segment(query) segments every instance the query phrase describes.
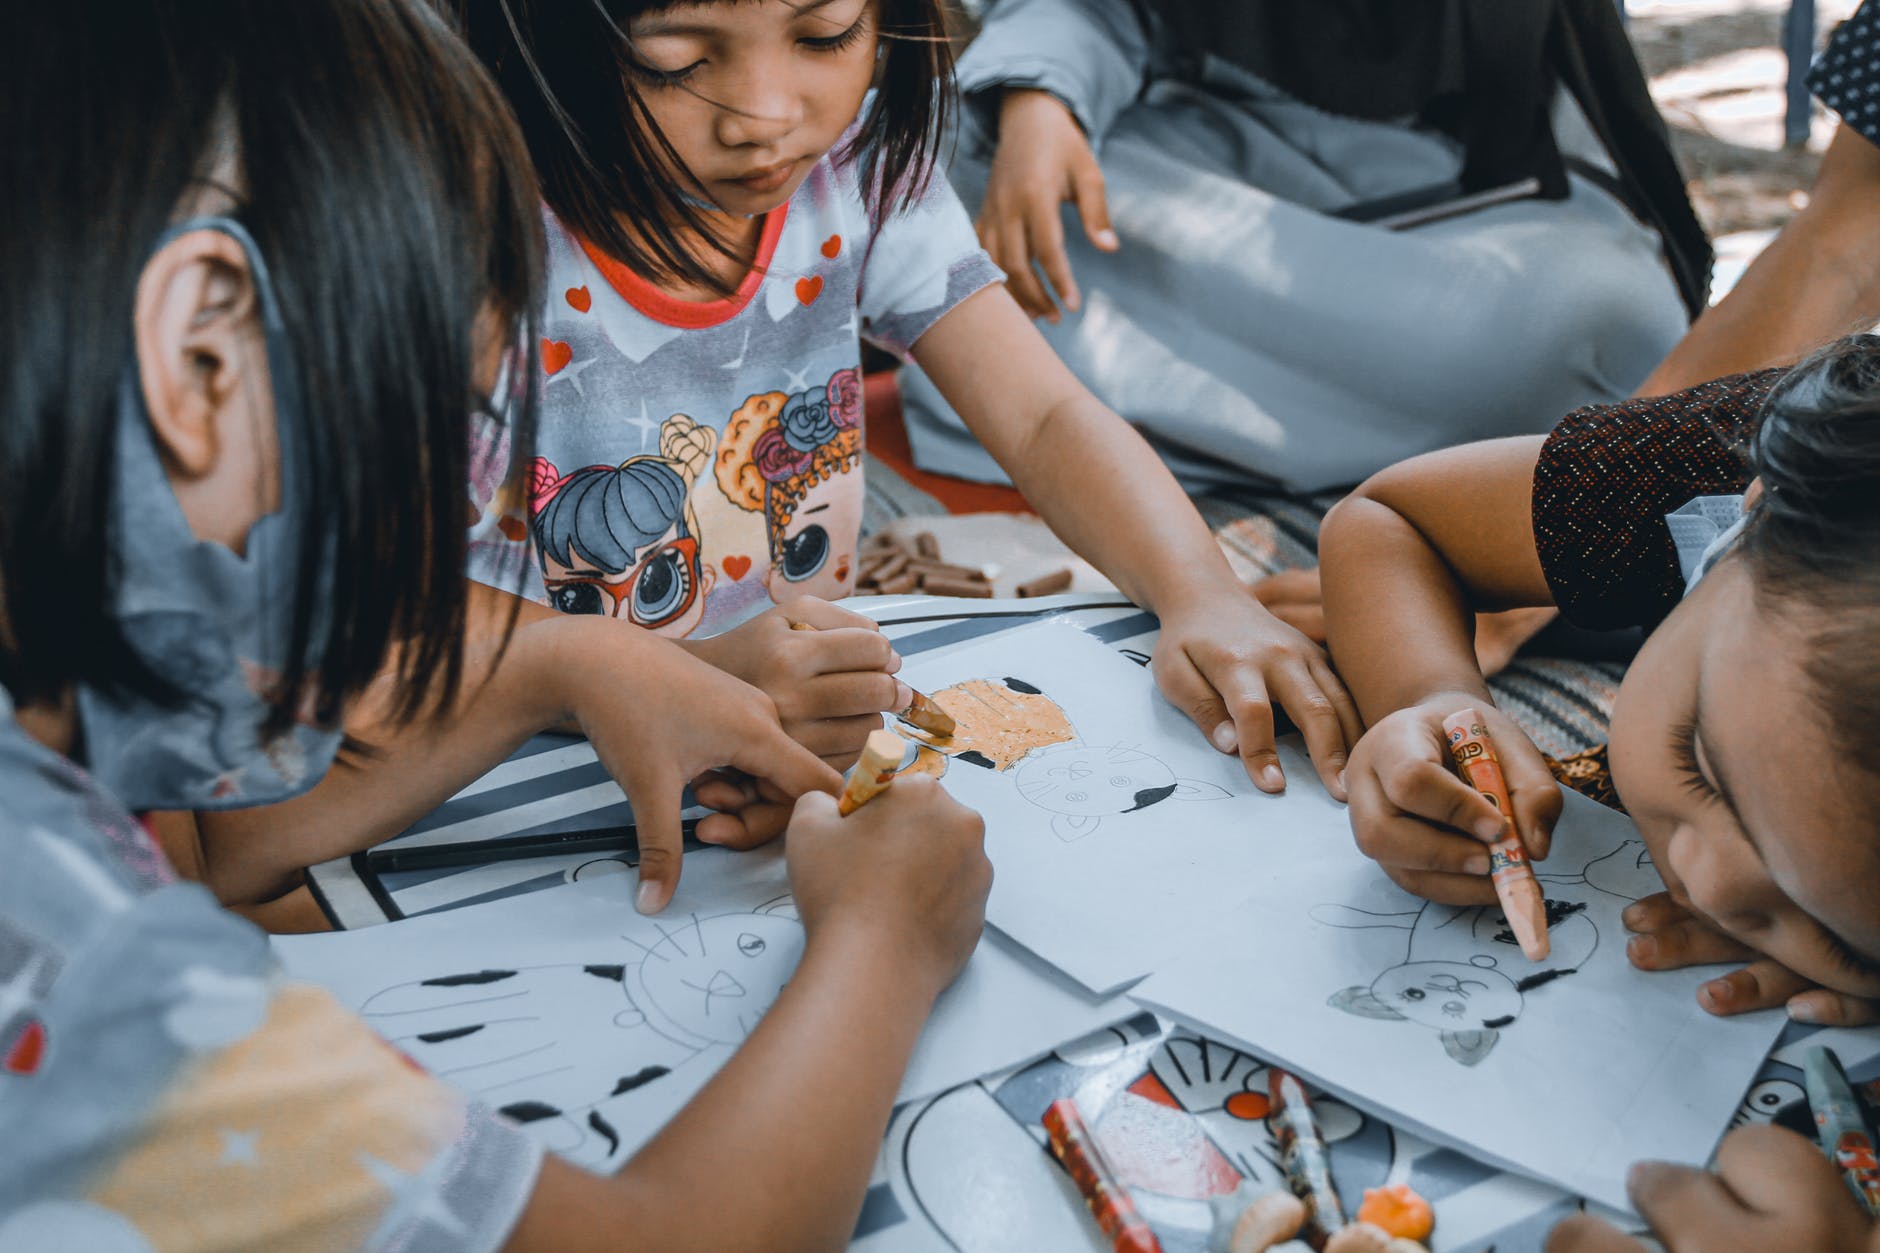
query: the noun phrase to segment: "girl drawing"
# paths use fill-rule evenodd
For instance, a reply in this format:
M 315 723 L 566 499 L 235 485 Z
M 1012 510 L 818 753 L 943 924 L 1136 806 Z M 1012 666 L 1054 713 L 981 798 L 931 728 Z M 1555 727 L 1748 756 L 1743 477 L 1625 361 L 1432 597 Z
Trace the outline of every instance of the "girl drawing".
M 860 480 L 846 477 L 858 464 L 862 449 L 862 396 L 859 370 L 847 367 L 834 373 L 825 385 L 790 394 L 775 391 L 752 396 L 730 417 L 716 461 L 716 479 L 725 496 L 742 509 L 763 514 L 769 551 L 772 597 L 784 591 L 774 581 L 782 578 L 790 594 L 836 599 L 849 593 L 854 541 L 859 532 L 862 497 Z
M 562 476 L 546 458 L 535 457 L 530 470 L 531 528 L 550 604 L 562 613 L 609 615 L 670 636 L 688 636 L 702 621 L 714 573 L 700 558 L 700 535 L 689 492 L 710 459 L 717 433 L 678 413 L 661 427 L 659 454 L 633 457 L 616 467 L 590 466 Z

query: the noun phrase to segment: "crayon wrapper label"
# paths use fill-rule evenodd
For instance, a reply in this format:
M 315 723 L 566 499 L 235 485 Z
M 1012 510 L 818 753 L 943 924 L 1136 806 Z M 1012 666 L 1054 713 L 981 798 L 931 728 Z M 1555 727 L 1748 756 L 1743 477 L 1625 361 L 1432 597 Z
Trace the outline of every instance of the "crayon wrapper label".
M 1871 1216 L 1880 1210 L 1880 1158 L 1872 1141 L 1863 1133 L 1850 1131 L 1843 1134 L 1838 1139 L 1833 1157 L 1835 1165 L 1842 1171 L 1850 1189 Z
M 1507 871 L 1516 871 L 1527 866 L 1528 860 L 1524 849 L 1518 845 L 1512 845 L 1508 847 L 1492 847 L 1490 851 L 1490 875 L 1499 875 Z

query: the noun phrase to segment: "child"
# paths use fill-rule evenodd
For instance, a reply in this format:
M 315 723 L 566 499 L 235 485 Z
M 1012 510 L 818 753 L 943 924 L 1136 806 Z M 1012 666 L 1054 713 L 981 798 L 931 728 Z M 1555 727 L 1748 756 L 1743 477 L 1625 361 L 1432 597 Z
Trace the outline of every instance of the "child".
M 717 633 L 789 596 L 839 597 L 853 590 L 861 509 L 862 425 L 858 337 L 918 360 L 1058 532 L 1162 620 L 1154 668 L 1163 692 L 1268 792 L 1285 786 L 1273 745 L 1273 699 L 1301 725 L 1318 771 L 1334 794 L 1356 717 L 1323 656 L 1303 636 L 1273 619 L 1241 590 L 1197 514 L 1148 446 L 1065 370 L 1006 292 L 950 188 L 930 170 L 950 88 L 948 44 L 937 0 L 854 0 L 552 5 L 533 0 L 459 0 L 465 31 L 514 104 L 543 181 L 551 272 L 543 332 L 544 436 L 529 505 L 501 520 L 515 545 L 472 566 L 480 579 L 511 587 L 518 567 L 541 578 L 539 595 L 564 612 L 614 615 L 669 633 Z M 600 478 L 649 454 L 669 421 L 717 431 L 710 470 L 640 508 L 599 504 Z M 743 678 L 776 653 L 833 646 L 783 629 L 784 610 L 701 646 L 706 656 Z M 887 707 L 880 685 L 832 693 L 825 717 L 863 719 Z
M 624 651 L 611 625 L 573 618 L 519 625 L 501 658 L 465 651 L 462 501 L 471 414 L 540 301 L 535 188 L 514 122 L 472 56 L 415 0 L 307 0 L 283 7 L 235 1 L 77 0 L 0 15 L 0 398 L 0 1197 L 0 1246 L 9 1249 L 569 1249 L 617 1247 L 622 1231 L 644 1247 L 830 1247 L 851 1231 L 905 1063 L 931 1001 L 974 948 L 989 879 L 976 818 L 915 779 L 846 820 L 822 794 L 801 804 L 789 840 L 790 879 L 809 936 L 800 969 L 743 1049 L 617 1177 L 602 1180 L 542 1155 L 515 1126 L 416 1069 L 319 990 L 283 981 L 259 932 L 177 877 L 134 813 L 264 804 L 300 793 L 328 769 L 349 704 L 372 682 L 416 743 L 453 734 L 463 702 L 501 683 L 567 709 L 587 701 L 545 656 L 604 665 Z M 761 713 L 761 697 L 735 686 L 676 720 L 612 719 L 612 753 L 698 770 L 747 737 L 746 769 L 799 790 L 834 778 Z M 619 664 L 650 701 L 688 700 L 687 672 L 647 653 Z M 509 415 L 518 449 L 531 446 L 527 399 Z M 374 680 L 394 638 L 399 662 Z
M 1356 840 L 1403 887 L 1439 902 L 1484 903 L 1494 899 L 1481 840 L 1500 824 L 1492 807 L 1448 770 L 1440 720 L 1467 704 L 1482 709 L 1497 740 L 1520 830 L 1536 857 L 1545 856 L 1561 798 L 1546 762 L 1516 724 L 1494 709 L 1468 639 L 1471 609 L 1552 604 L 1584 627 L 1648 626 L 1652 632 L 1623 680 L 1611 717 L 1610 776 L 1669 890 L 1628 908 L 1629 957 L 1644 970 L 1748 959 L 1749 965 L 1702 985 L 1699 1002 L 1719 1015 L 1781 1005 L 1800 1022 L 1872 1022 L 1880 995 L 1880 850 L 1871 816 L 1880 793 L 1880 668 L 1873 664 L 1880 598 L 1880 338 L 1860 336 L 1839 343 L 1794 369 L 1720 379 L 1677 395 L 1579 411 L 1542 438 L 1497 441 L 1420 457 L 1377 475 L 1329 515 L 1322 541 L 1330 645 L 1369 724 L 1347 771 Z

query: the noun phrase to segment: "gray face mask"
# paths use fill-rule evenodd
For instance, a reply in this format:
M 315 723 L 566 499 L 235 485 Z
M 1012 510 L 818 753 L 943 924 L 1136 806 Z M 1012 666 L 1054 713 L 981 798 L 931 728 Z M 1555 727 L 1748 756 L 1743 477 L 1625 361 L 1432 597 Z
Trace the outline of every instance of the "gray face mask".
M 162 236 L 155 248 L 186 232 L 209 228 L 227 234 L 245 250 L 262 319 L 280 449 L 280 509 L 253 524 L 242 557 L 219 543 L 195 539 L 161 465 L 135 362 L 127 367 L 120 391 L 109 557 L 116 584 L 111 611 L 130 646 L 153 672 L 183 696 L 175 707 L 82 684 L 76 695 L 88 769 L 118 800 L 133 810 L 231 808 L 276 803 L 311 787 L 328 769 L 342 739 L 340 727 L 320 728 L 301 718 L 282 734 L 264 738 L 261 731 L 291 647 L 293 606 L 304 526 L 314 512 L 305 481 L 304 410 L 280 312 L 263 260 L 248 231 L 232 219 L 213 217 L 184 221 Z M 330 543 L 323 548 L 313 614 L 328 603 L 338 564 Z M 310 637 L 322 639 L 325 623 L 316 619 Z

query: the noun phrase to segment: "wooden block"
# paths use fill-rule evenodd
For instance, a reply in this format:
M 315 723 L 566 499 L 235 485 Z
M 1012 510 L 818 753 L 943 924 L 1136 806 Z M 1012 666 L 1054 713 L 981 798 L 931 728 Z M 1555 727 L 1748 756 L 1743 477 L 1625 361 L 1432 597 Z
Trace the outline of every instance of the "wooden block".
M 936 560 L 940 559 L 940 549 L 937 539 L 932 533 L 923 531 L 916 535 L 914 541 L 914 549 L 916 554 L 921 557 Z
M 923 590 L 933 595 L 974 598 L 992 598 L 993 590 L 989 583 L 947 578 L 930 574 L 922 580 Z
M 912 573 L 904 570 L 891 578 L 882 579 L 877 586 L 878 594 L 900 594 L 917 590 L 918 578 Z
M 1072 571 L 1068 568 L 1063 568 L 1054 572 L 1039 576 L 1019 585 L 1016 591 L 1018 597 L 1025 598 L 1049 595 L 1068 590 L 1073 580 Z

